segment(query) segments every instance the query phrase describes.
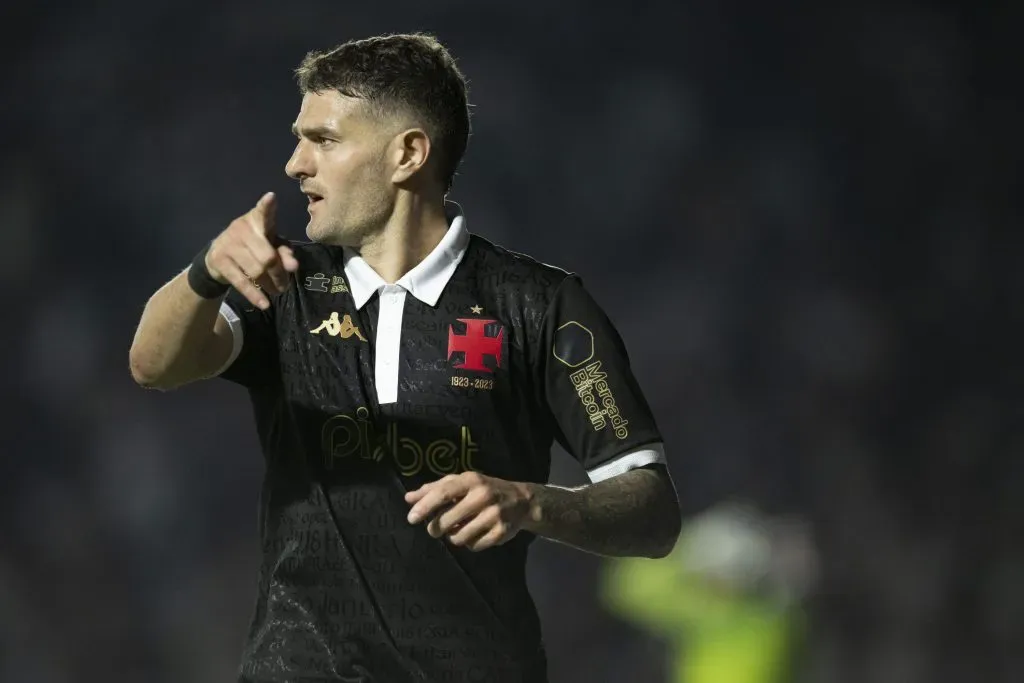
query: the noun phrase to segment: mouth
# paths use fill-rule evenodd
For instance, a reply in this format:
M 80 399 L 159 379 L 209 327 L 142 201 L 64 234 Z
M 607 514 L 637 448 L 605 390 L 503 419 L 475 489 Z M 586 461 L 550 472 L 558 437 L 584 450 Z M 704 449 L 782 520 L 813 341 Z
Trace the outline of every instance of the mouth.
M 307 197 L 309 204 L 309 208 L 317 204 L 323 200 L 323 196 L 317 193 L 307 190 L 303 190 L 303 192 Z

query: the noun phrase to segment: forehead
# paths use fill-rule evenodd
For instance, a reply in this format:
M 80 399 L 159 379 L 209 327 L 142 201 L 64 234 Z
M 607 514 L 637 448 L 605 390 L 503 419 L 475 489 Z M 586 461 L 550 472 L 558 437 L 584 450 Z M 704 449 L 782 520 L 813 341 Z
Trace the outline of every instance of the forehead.
M 345 96 L 334 90 L 317 93 L 309 92 L 304 95 L 296 122 L 297 128 L 320 128 L 339 129 L 365 118 L 365 102 L 359 99 Z

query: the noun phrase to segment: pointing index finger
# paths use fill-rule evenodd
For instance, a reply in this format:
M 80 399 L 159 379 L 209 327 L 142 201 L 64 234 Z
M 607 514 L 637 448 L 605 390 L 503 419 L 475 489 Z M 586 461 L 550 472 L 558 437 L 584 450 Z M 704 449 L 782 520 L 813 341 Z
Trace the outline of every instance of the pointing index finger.
M 254 226 L 259 232 L 265 236 L 271 236 L 275 234 L 276 207 L 276 195 L 272 192 L 267 192 L 258 201 L 252 212 Z
M 275 193 L 271 191 L 264 194 L 258 201 L 255 208 L 259 211 L 265 214 L 268 209 L 272 210 L 276 197 Z

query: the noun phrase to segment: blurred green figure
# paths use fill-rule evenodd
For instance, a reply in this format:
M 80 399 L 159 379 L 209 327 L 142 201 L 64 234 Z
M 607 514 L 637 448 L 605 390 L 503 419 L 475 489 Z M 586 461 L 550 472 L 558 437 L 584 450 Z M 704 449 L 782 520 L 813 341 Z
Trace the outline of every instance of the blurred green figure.
M 602 602 L 610 612 L 668 641 L 673 649 L 672 683 L 783 683 L 792 679 L 795 655 L 803 635 L 804 623 L 801 603 L 814 579 L 815 559 L 806 525 L 796 520 L 769 520 L 750 507 L 730 502 L 716 506 L 687 523 L 672 554 L 661 560 L 634 558 L 609 560 L 601 584 Z

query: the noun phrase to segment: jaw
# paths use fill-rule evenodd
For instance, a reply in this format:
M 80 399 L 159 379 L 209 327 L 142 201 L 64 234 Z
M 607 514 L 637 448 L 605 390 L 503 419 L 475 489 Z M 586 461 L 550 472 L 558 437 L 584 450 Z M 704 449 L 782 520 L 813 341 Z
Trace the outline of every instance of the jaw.
M 325 237 L 327 237 L 324 231 L 324 227 L 322 217 L 315 215 L 310 215 L 307 223 L 305 232 L 308 239 L 315 242 L 323 242 Z
M 332 246 L 349 246 L 346 236 L 337 223 L 329 220 L 321 215 L 311 215 L 306 227 L 306 235 L 309 240 L 319 243 Z

